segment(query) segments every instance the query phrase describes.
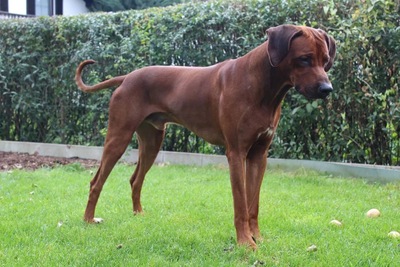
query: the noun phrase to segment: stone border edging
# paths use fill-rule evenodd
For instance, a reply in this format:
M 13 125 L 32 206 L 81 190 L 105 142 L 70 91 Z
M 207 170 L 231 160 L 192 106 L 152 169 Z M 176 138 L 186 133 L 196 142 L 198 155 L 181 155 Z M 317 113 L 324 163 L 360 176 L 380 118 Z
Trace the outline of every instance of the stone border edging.
M 308 160 L 276 159 L 274 158 L 268 158 L 268 167 L 277 168 L 293 171 L 302 168 L 315 170 L 345 177 L 350 177 L 363 178 L 375 182 L 391 182 L 400 181 L 400 167 L 394 167 L 377 165 L 357 164 L 330 162 L 324 162 Z M 50 156 L 66 158 L 78 158 L 100 160 L 103 149 L 102 147 L 74 145 L 53 144 L 29 142 L 0 141 L 0 151 L 34 154 L 42 156 Z M 176 152 L 160 151 L 156 159 L 155 163 L 160 164 L 165 163 L 202 166 L 207 165 L 219 165 L 217 164 L 227 165 L 227 161 L 226 156 Z M 134 163 L 138 160 L 138 150 L 134 149 L 127 149 L 122 158 L 123 162 Z

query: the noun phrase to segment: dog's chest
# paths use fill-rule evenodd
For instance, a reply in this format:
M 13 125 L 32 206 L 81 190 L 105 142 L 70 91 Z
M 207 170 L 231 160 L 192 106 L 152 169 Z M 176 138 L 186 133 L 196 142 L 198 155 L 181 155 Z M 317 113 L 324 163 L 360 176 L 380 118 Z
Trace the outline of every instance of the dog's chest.
M 268 137 L 272 137 L 274 135 L 275 131 L 275 126 L 274 128 L 271 124 L 264 132 L 264 134 Z
M 272 124 L 270 125 L 265 129 L 261 130 L 262 131 L 258 133 L 258 137 L 257 139 L 261 137 L 262 136 L 266 136 L 268 138 L 272 138 L 274 136 L 275 130 L 275 128 Z

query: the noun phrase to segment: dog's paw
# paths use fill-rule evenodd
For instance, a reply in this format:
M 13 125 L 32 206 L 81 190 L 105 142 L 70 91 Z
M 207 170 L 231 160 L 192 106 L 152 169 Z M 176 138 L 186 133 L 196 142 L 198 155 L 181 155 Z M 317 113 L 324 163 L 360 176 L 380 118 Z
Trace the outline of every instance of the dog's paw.
M 104 222 L 105 221 L 101 218 L 93 218 L 93 221 L 92 222 L 96 224 L 99 224 Z

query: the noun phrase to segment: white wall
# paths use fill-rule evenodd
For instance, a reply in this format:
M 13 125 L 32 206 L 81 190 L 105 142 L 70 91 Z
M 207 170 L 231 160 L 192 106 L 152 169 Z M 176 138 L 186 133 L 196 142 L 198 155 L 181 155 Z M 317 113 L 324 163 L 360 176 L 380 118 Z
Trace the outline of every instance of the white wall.
M 89 12 L 85 5 L 85 2 L 82 0 L 63 0 L 63 15 L 69 16 L 74 15 L 85 13 Z
M 83 0 L 63 0 L 63 15 L 69 16 L 72 15 L 76 15 L 89 12 L 90 11 L 86 8 L 85 3 Z M 26 0 L 9 0 L 9 7 L 8 5 L 9 10 L 8 11 L 9 13 L 26 15 L 27 11 Z
M 11 0 L 13 1 L 8 1 L 8 11 L 9 13 L 18 14 L 26 15 L 27 13 L 27 11 L 26 0 Z

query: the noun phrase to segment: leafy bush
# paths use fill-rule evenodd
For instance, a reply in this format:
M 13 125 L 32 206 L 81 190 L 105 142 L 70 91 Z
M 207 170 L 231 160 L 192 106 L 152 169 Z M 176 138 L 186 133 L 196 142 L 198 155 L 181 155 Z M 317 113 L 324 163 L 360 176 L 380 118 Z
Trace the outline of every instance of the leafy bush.
M 285 23 L 303 24 L 327 30 L 338 41 L 337 61 L 329 74 L 336 92 L 326 101 L 309 101 L 292 90 L 284 102 L 281 122 L 270 152 L 272 157 L 295 158 L 400 165 L 400 128 L 399 77 L 400 31 L 399 4 L 386 0 L 368 0 L 361 2 L 346 0 L 335 1 L 265 0 L 233 1 L 222 0 L 202 3 L 190 3 L 171 7 L 113 13 L 94 13 L 72 17 L 42 17 L 34 19 L 0 21 L 0 138 L 7 140 L 32 141 L 56 143 L 102 145 L 107 124 L 107 111 L 111 90 L 86 95 L 77 89 L 73 79 L 75 68 L 81 60 L 90 58 L 99 62 L 83 74 L 87 83 L 92 83 L 148 65 L 167 65 L 204 66 L 243 55 L 264 41 L 266 28 Z M 183 128 L 169 127 L 163 149 L 179 151 L 222 153 L 223 149 L 211 146 Z
M 290 95 L 286 99 L 284 112 L 274 149 L 280 157 L 287 157 L 381 164 L 400 165 L 400 113 L 399 92 L 400 70 L 399 66 L 400 52 L 400 26 L 399 5 L 391 1 L 368 1 L 356 4 L 350 2 L 342 2 L 324 6 L 321 15 L 327 17 L 323 20 L 329 31 L 338 41 L 338 53 L 336 63 L 330 74 L 334 87 L 336 91 L 328 102 L 315 101 L 310 103 L 297 95 Z M 312 14 L 305 14 L 306 18 Z

